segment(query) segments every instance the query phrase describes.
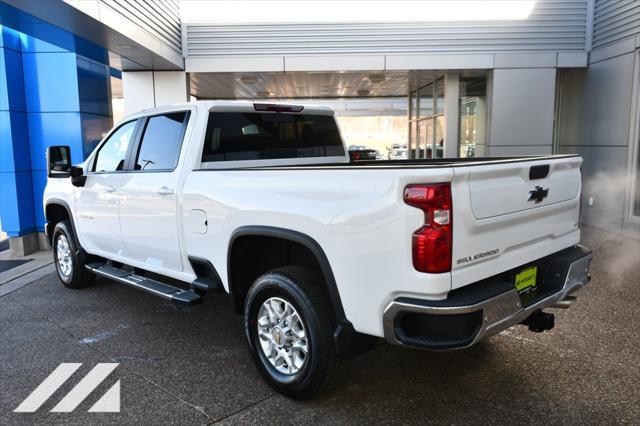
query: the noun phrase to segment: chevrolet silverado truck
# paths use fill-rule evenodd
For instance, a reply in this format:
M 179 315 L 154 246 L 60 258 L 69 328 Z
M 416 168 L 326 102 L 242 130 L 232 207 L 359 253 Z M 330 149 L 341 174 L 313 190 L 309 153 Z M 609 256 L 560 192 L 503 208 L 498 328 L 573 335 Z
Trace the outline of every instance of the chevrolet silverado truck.
M 414 348 L 448 350 L 467 348 L 511 326 L 522 323 L 535 332 L 553 328 L 554 316 L 542 309 L 570 306 L 575 299 L 573 292 L 588 283 L 591 252 L 580 244 L 581 157 L 572 155 L 522 157 L 351 162 L 330 108 L 231 101 L 204 101 L 148 110 L 128 116 L 116 126 L 81 164 L 72 165 L 70 147 L 58 146 L 48 148 L 48 182 L 43 196 L 47 230 L 60 282 L 70 289 L 82 288 L 99 275 L 180 304 L 201 303 L 204 293 L 216 291 L 230 296 L 238 313 L 243 315 L 247 343 L 259 372 L 272 387 L 289 397 L 302 399 L 329 389 L 345 362 L 383 342 Z

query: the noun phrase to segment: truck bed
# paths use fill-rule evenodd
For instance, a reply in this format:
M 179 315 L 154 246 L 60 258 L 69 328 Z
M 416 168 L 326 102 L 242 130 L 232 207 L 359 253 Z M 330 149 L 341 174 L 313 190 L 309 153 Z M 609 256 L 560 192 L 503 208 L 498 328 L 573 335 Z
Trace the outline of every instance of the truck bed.
M 553 160 L 557 159 L 578 157 L 578 154 L 565 154 L 561 155 L 512 156 L 490 157 L 454 158 L 419 159 L 403 160 L 376 160 L 354 161 L 347 163 L 328 163 L 289 165 L 283 165 L 236 167 L 232 168 L 226 167 L 215 167 L 203 165 L 203 169 L 208 170 L 216 170 L 220 169 L 229 170 L 256 169 L 266 169 L 270 170 L 279 169 L 293 170 L 306 169 L 336 169 L 355 168 L 372 169 L 425 168 L 434 168 L 464 166 L 467 167 L 494 164 L 504 164 L 520 162 L 536 161 L 548 159 Z

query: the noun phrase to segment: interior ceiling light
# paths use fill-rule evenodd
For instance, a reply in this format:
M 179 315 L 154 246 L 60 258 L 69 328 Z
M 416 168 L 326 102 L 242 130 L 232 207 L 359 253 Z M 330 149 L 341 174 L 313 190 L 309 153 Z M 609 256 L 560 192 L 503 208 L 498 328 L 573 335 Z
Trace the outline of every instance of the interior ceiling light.
M 257 97 L 268 97 L 272 94 L 270 92 L 266 91 L 257 91 L 256 94 Z
M 467 21 L 523 20 L 528 18 L 536 4 L 535 0 L 506 1 L 502 0 L 427 0 L 418 2 L 407 0 L 381 0 L 368 2 L 367 7 L 363 7 L 363 2 L 356 0 L 341 0 L 340 5 L 340 14 L 335 14 L 335 8 L 327 6 L 326 1 L 316 0 L 305 0 L 302 7 L 291 7 L 291 2 L 286 0 L 263 1 L 259 0 L 215 0 L 204 2 L 197 0 L 180 0 L 180 13 L 182 22 L 212 21 L 218 24 L 231 23 L 264 23 L 277 24 L 288 23 L 363 22 L 422 22 Z
M 374 84 L 380 83 L 386 80 L 386 76 L 385 75 L 380 73 L 381 74 L 370 74 L 368 77 L 368 78 L 371 83 L 376 83 Z
M 256 84 L 258 81 L 258 77 L 256 77 L 252 75 L 242 75 L 244 76 L 240 77 L 240 82 L 243 84 Z

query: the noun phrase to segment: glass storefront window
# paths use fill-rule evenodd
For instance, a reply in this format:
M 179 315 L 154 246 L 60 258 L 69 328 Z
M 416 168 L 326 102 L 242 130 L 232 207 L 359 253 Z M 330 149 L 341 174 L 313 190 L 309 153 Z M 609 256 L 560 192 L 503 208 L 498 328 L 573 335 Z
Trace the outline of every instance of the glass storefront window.
M 434 158 L 443 158 L 444 152 L 444 144 L 445 120 L 445 116 L 438 116 L 435 120 L 435 153 Z
M 409 137 L 408 158 L 419 158 L 416 153 L 417 149 L 416 126 L 416 122 L 410 122 L 408 126 Z
M 459 112 L 460 116 L 459 125 L 459 156 L 464 158 L 469 157 L 474 157 L 477 144 L 482 146 L 485 142 L 486 112 L 486 77 L 461 77 L 459 91 Z
M 432 148 L 431 146 L 433 138 L 433 129 L 432 120 L 423 120 L 418 122 L 418 126 L 420 145 L 420 150 L 419 152 L 420 158 L 432 158 Z
M 411 92 L 409 96 L 410 114 L 410 119 L 412 120 L 416 118 L 417 116 L 417 97 L 415 92 Z
M 433 84 L 430 84 L 418 90 L 419 95 L 420 99 L 419 106 L 419 118 L 426 117 L 433 115 Z
M 445 100 L 444 95 L 445 91 L 444 84 L 444 77 L 436 81 L 436 88 L 435 92 L 436 100 L 436 113 L 440 114 L 444 114 L 444 102 Z
M 417 113 L 413 113 L 409 114 L 410 118 L 409 129 L 409 139 L 410 143 L 409 158 L 442 158 L 444 155 L 444 140 L 445 128 L 444 105 L 444 92 L 445 90 L 444 79 L 442 77 L 422 87 L 417 90 L 410 93 L 409 98 L 410 108 L 414 109 L 417 102 Z

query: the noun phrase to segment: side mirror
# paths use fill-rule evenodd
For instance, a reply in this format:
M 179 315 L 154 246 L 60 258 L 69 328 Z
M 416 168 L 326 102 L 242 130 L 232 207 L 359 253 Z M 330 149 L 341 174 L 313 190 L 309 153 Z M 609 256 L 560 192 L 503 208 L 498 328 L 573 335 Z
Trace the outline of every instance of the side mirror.
M 83 187 L 85 184 L 87 177 L 87 176 L 83 174 L 83 170 L 82 167 L 72 166 L 70 170 L 71 181 L 72 185 L 76 186 L 77 187 Z
M 47 148 L 47 167 L 48 177 L 53 178 L 65 178 L 71 176 L 71 154 L 69 146 L 51 146 Z

